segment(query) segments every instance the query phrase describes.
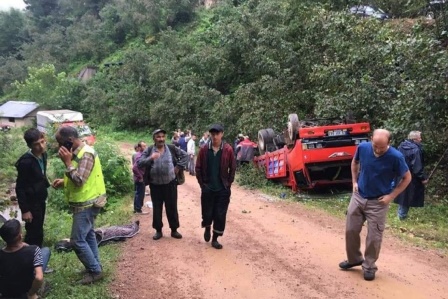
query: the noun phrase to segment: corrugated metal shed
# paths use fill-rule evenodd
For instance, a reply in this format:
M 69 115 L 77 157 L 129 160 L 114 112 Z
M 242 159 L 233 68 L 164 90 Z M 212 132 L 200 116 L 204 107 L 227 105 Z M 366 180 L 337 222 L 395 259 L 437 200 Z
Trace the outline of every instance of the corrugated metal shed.
M 35 110 L 39 107 L 39 104 L 35 103 L 36 102 L 16 101 L 8 101 L 0 107 L 0 117 L 23 118 L 27 116 L 30 113 Z

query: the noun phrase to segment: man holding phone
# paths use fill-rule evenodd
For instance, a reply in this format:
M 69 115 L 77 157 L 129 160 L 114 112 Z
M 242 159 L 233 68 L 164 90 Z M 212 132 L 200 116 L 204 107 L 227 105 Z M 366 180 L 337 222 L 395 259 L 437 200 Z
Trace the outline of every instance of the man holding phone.
M 106 190 L 100 161 L 98 156 L 93 148 L 85 144 L 79 138 L 77 130 L 69 126 L 59 128 L 56 134 L 56 139 L 60 147 L 58 152 L 59 156 L 66 167 L 64 178 L 55 180 L 52 185 L 55 188 L 63 187 L 66 198 L 73 213 L 73 220 L 71 236 L 71 242 L 79 259 L 85 267 L 86 272 L 83 278 L 79 283 L 84 284 L 91 284 L 103 278 L 102 267 L 99 258 L 98 246 L 94 231 L 94 221 L 101 208 L 106 202 Z

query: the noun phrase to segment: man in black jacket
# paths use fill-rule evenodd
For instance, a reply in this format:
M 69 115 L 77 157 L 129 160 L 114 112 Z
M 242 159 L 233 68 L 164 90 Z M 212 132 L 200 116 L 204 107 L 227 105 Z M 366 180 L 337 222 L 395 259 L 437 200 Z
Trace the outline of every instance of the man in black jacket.
M 421 146 L 421 142 L 422 140 L 420 131 L 411 131 L 408 136 L 408 139 L 404 141 L 399 145 L 398 149 L 403 155 L 411 173 L 412 177 L 411 183 L 407 187 L 394 201 L 395 203 L 399 204 L 398 215 L 399 219 L 403 220 L 407 218 L 409 209 L 411 207 L 424 207 L 424 196 L 425 186 L 428 182 L 428 178 L 424 171 L 424 163 L 423 154 Z
M 18 172 L 16 184 L 16 192 L 18 201 L 22 214 L 22 219 L 25 223 L 26 234 L 25 243 L 42 247 L 44 233 L 43 230 L 46 206 L 46 200 L 48 193 L 47 189 L 50 185 L 46 175 L 47 165 L 46 142 L 43 133 L 33 127 L 24 132 L 24 138 L 30 150 L 20 157 L 15 165 Z

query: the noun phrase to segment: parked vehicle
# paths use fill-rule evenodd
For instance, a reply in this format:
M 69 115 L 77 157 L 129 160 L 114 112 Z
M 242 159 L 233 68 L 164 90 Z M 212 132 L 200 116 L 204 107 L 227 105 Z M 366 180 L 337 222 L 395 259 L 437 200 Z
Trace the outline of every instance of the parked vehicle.
M 47 133 L 50 131 L 54 131 L 60 126 L 71 126 L 75 127 L 78 131 L 79 136 L 86 144 L 91 145 L 95 144 L 96 139 L 95 135 L 87 124 L 85 124 L 82 113 L 80 112 L 69 110 L 49 110 L 45 111 L 37 111 L 37 128 L 42 132 Z
M 389 15 L 379 8 L 373 7 L 374 6 L 362 5 L 358 5 L 350 8 L 349 11 L 352 15 L 353 14 L 363 17 L 372 17 L 380 20 L 384 20 L 392 18 Z
M 370 125 L 366 122 L 357 123 L 349 120 L 323 119 L 316 119 L 299 121 L 297 114 L 289 114 L 287 128 L 283 133 L 276 135 L 271 128 L 258 131 L 258 146 L 261 155 L 254 158 L 255 165 L 264 170 L 267 179 L 279 182 L 292 188 L 294 192 L 301 190 L 312 189 L 322 186 L 351 184 L 351 163 L 358 144 L 369 141 Z

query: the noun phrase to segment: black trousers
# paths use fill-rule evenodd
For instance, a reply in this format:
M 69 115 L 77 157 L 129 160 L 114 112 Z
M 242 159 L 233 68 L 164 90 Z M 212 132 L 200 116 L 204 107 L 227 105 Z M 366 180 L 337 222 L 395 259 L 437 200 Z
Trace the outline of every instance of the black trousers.
M 162 218 L 163 210 L 163 205 L 165 202 L 165 207 L 166 213 L 170 228 L 173 230 L 179 228 L 179 221 L 177 205 L 177 184 L 176 180 L 172 180 L 169 184 L 159 185 L 150 184 L 150 188 L 151 196 L 153 207 L 153 228 L 157 230 L 161 230 L 163 226 Z
M 24 242 L 30 245 L 34 245 L 42 247 L 44 234 L 44 228 L 43 230 L 46 208 L 46 202 L 44 201 L 31 206 L 30 211 L 33 218 L 31 222 L 26 222 L 25 225 L 26 234 L 25 237 Z
M 205 187 L 204 187 L 201 193 L 202 222 L 201 225 L 203 227 L 209 227 L 213 224 L 213 232 L 219 236 L 222 236 L 224 232 L 226 223 L 226 217 L 230 201 L 231 189 L 224 189 L 220 191 L 211 191 Z

